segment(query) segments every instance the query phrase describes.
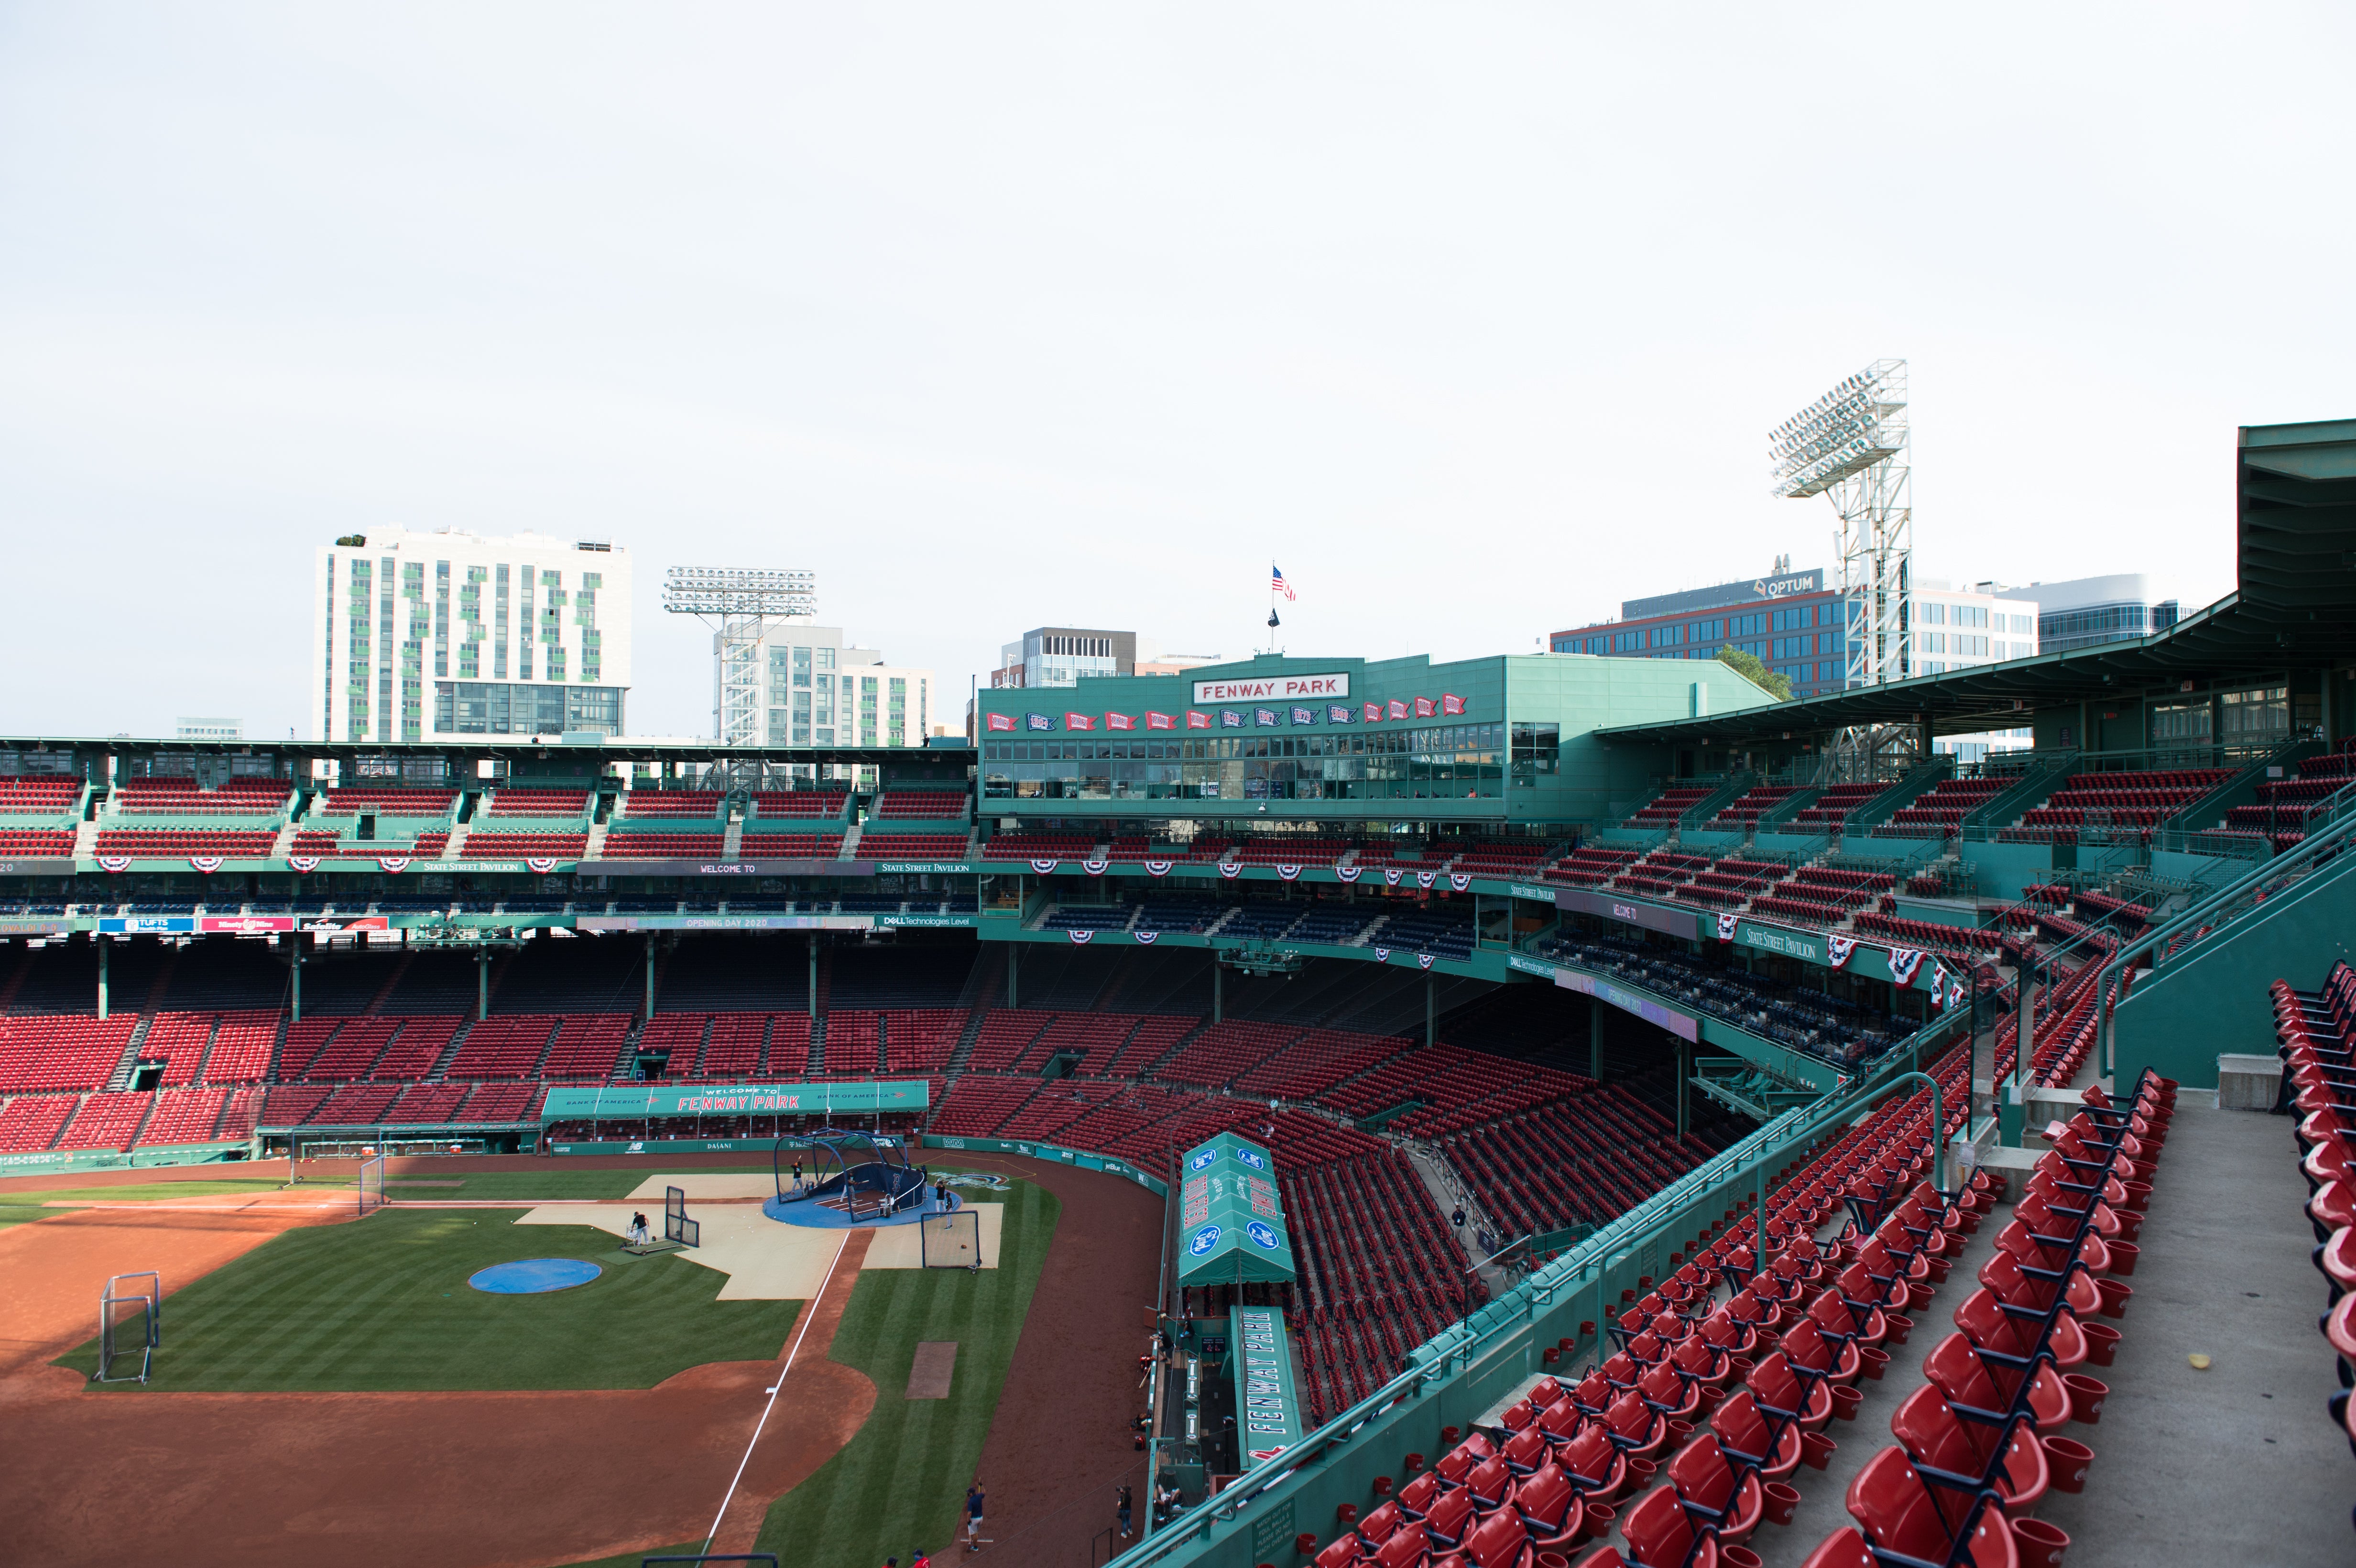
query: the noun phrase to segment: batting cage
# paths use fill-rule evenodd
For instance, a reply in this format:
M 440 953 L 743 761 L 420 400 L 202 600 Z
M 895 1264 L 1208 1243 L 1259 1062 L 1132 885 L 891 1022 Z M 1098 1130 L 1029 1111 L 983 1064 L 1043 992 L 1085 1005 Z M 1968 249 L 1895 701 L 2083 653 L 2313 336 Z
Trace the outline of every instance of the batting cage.
M 144 1384 L 149 1380 L 153 1353 L 161 1344 L 161 1300 L 160 1274 L 154 1270 L 110 1276 L 101 1297 L 100 1351 L 96 1381 L 102 1382 L 135 1381 Z M 115 1372 L 117 1360 L 137 1357 L 137 1371 Z
M 666 1187 L 664 1233 L 665 1241 L 690 1247 L 700 1246 L 700 1222 L 687 1215 L 685 1192 L 677 1187 Z
M 929 1215 L 920 1221 L 921 1262 L 924 1268 L 958 1268 L 979 1269 L 982 1264 L 979 1214 L 971 1209 L 961 1209 L 943 1214 Z

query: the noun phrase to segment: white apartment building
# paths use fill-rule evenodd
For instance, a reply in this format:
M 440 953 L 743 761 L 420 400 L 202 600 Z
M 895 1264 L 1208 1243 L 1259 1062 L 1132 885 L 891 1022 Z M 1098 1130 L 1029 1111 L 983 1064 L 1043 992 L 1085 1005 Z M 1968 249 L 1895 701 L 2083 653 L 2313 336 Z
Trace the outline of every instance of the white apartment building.
M 935 679 L 931 669 L 890 666 L 881 651 L 847 645 L 843 630 L 791 619 L 770 622 L 764 629 L 759 653 L 765 715 L 763 743 L 771 746 L 923 746 L 931 722 Z M 715 657 L 715 718 L 719 710 L 719 660 Z
M 498 539 L 454 529 L 428 532 L 392 528 L 345 537 L 315 551 L 311 697 L 315 739 L 325 741 L 412 741 L 493 735 L 621 734 L 630 678 L 630 559 L 627 551 L 601 541 L 573 541 L 531 532 Z
M 1988 582 L 1961 590 L 1936 579 L 1915 579 L 1909 614 L 1912 674 L 1933 675 L 2035 656 L 2040 651 L 2038 605 L 2034 600 Z M 2021 728 L 1942 737 L 1933 742 L 1935 752 L 1955 755 L 1960 763 L 1981 762 L 1992 752 L 2030 749 L 2032 731 Z

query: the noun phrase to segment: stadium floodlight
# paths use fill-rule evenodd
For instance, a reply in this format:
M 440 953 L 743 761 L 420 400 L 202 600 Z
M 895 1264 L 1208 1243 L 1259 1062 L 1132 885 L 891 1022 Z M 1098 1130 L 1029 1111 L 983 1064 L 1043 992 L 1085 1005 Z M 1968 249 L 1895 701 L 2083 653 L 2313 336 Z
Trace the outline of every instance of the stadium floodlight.
M 1904 678 L 1911 671 L 1908 597 L 1911 571 L 1911 483 L 1906 361 L 1884 358 L 1847 378 L 1769 433 L 1773 495 L 1787 499 L 1826 495 L 1837 515 L 1836 551 L 1846 613 L 1838 631 L 1845 656 L 1846 686 L 1856 687 Z
M 725 746 L 752 746 L 760 743 L 762 714 L 760 647 L 768 621 L 816 615 L 816 573 L 810 571 L 672 566 L 665 571 L 661 607 L 668 613 L 695 615 L 715 624 L 714 736 Z M 727 770 L 732 789 L 755 784 L 741 767 Z

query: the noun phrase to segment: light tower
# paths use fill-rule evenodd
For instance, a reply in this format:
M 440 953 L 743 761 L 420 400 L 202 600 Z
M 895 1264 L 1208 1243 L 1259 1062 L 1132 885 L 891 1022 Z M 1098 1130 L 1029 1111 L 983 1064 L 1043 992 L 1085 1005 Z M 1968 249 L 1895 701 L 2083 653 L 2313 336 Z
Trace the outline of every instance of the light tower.
M 750 747 L 760 742 L 762 714 L 760 650 L 764 629 L 772 619 L 815 616 L 815 572 L 801 570 L 723 569 L 673 566 L 666 570 L 661 607 L 668 613 L 694 615 L 715 626 L 715 737 L 723 745 Z M 747 776 L 758 764 L 730 763 L 730 789 L 755 787 Z
M 1836 549 L 1844 608 L 1845 684 L 1851 688 L 1905 678 L 1912 671 L 1908 599 L 1911 572 L 1911 471 L 1908 464 L 1907 365 L 1902 359 L 1882 359 L 1847 379 L 1769 434 L 1775 495 L 1786 498 L 1826 495 L 1837 517 Z

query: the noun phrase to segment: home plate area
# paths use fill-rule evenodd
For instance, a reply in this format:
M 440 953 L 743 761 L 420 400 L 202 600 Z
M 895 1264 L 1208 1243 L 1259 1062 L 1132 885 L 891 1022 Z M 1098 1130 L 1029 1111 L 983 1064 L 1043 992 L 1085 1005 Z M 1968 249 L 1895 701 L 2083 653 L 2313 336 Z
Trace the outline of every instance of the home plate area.
M 649 1177 L 628 1199 L 616 1202 L 550 1204 L 530 1210 L 516 1223 L 526 1225 L 587 1225 L 626 1237 L 636 1214 L 659 1225 L 665 1187 L 681 1187 L 701 1226 L 701 1245 L 673 1253 L 728 1276 L 717 1296 L 722 1300 L 808 1300 L 816 1296 L 839 1253 L 844 1232 L 784 1225 L 765 1216 L 759 1203 L 776 1193 L 773 1177 L 756 1173 L 700 1172 Z M 918 1226 L 873 1229 L 861 1268 L 865 1271 L 922 1268 L 922 1241 Z M 983 1269 L 995 1270 L 1000 1257 L 1003 1204 L 968 1201 L 980 1225 Z

